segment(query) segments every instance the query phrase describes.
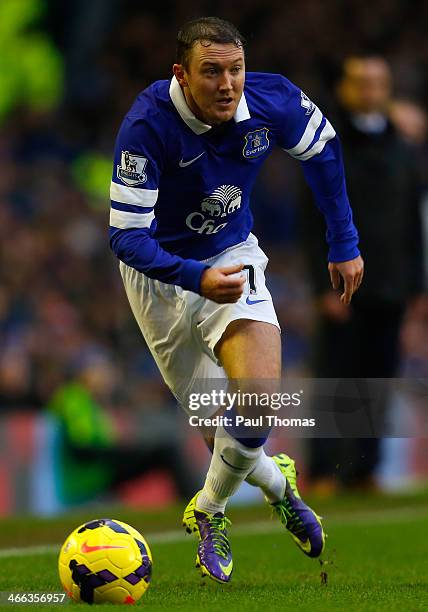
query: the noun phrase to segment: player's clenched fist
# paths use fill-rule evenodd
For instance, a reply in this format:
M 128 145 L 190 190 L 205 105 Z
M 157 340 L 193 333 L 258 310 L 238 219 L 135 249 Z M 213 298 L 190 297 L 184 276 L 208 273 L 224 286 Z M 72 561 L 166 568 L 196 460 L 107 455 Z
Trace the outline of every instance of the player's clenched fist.
M 217 268 L 213 267 L 208 269 L 203 272 L 201 280 L 201 295 L 206 298 L 218 303 L 234 303 L 238 301 L 243 292 L 245 281 L 245 275 L 239 274 L 243 268 L 243 263 L 237 265 Z

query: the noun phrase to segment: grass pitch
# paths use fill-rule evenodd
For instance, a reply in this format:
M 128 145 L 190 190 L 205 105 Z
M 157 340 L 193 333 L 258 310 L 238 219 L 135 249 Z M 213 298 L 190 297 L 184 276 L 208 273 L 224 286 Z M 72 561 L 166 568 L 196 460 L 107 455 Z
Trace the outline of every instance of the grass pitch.
M 275 519 L 270 521 L 268 507 L 231 508 L 229 515 L 233 522 L 230 532 L 235 568 L 232 582 L 227 585 L 219 585 L 207 579 L 202 580 L 194 566 L 196 539 L 178 531 L 182 508 L 172 508 L 165 512 L 146 514 L 117 510 L 91 511 L 89 515 L 74 515 L 51 520 L 16 519 L 0 521 L 0 591 L 15 592 L 61 591 L 57 573 L 57 547 L 71 530 L 80 523 L 102 514 L 123 520 L 133 525 L 145 535 L 151 547 L 154 559 L 152 584 L 140 602 L 148 611 L 173 610 L 235 611 L 282 610 L 359 612 L 364 611 L 411 611 L 428 610 L 428 495 L 385 498 L 381 496 L 344 498 L 326 503 L 309 500 L 317 510 L 324 514 L 328 540 L 322 562 L 304 557 Z M 31 606 L 32 610 L 60 610 L 58 605 Z M 69 602 L 67 608 L 85 609 L 88 605 Z M 14 606 L 2 604 L 0 609 L 10 611 Z M 28 548 L 15 548 L 24 545 Z

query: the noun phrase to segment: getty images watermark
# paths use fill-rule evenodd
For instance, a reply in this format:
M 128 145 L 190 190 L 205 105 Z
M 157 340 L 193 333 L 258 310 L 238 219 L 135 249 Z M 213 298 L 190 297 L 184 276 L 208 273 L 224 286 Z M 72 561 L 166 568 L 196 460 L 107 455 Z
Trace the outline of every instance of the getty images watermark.
M 279 381 L 257 380 L 198 379 L 192 382 L 192 387 L 182 404 L 187 413 L 187 421 L 194 428 L 238 427 L 245 437 L 259 437 L 260 431 L 251 430 L 272 428 L 272 434 L 313 438 L 346 438 L 405 437 L 428 438 L 428 379 L 381 379 L 349 378 L 345 379 L 292 378 Z
M 188 397 L 188 407 L 190 411 L 199 411 L 210 407 L 210 412 L 216 413 L 222 411 L 222 413 L 210 417 L 195 415 L 189 415 L 189 424 L 193 427 L 215 427 L 219 426 L 230 427 L 310 427 L 316 427 L 316 418 L 281 417 L 277 414 L 266 413 L 266 409 L 276 412 L 284 408 L 299 408 L 302 404 L 303 389 L 293 393 L 283 392 L 265 393 L 267 392 L 253 393 L 238 390 L 233 392 L 222 389 L 211 389 L 210 391 L 190 393 Z M 254 414 L 255 409 L 261 409 L 263 414 Z

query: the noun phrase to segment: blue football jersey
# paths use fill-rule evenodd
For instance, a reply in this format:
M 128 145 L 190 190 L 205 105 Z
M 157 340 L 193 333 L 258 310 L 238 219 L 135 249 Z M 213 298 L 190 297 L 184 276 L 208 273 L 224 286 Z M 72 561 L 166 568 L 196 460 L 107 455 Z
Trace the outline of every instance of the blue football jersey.
M 302 91 L 283 76 L 275 74 L 247 73 L 244 91 L 233 119 L 218 126 L 206 125 L 194 116 L 175 77 L 170 81 L 158 81 L 140 93 L 123 122 L 117 138 L 111 187 L 110 244 L 119 259 L 152 278 L 199 293 L 202 272 L 208 266 L 203 261 L 247 239 L 253 224 L 250 202 L 251 191 L 261 166 L 275 146 L 280 147 L 301 162 L 306 179 L 312 189 L 316 202 L 326 219 L 330 262 L 346 261 L 358 256 L 358 237 L 347 196 L 340 145 L 333 127 L 317 107 Z

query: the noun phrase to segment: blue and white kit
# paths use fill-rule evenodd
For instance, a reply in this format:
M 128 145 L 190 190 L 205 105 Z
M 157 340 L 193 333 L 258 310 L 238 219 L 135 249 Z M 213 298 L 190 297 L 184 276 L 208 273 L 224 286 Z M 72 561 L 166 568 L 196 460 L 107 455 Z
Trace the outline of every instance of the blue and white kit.
M 240 318 L 259 320 L 278 325 L 270 294 L 265 286 L 264 275 L 267 259 L 251 232 L 253 221 L 250 205 L 251 190 L 262 164 L 274 147 L 278 146 L 301 162 L 305 177 L 312 190 L 315 201 L 326 220 L 330 262 L 349 261 L 359 255 L 358 238 L 347 196 L 340 144 L 332 126 L 317 107 L 302 91 L 281 75 L 247 72 L 244 91 L 233 120 L 214 127 L 204 124 L 190 111 L 177 80 L 155 82 L 138 96 L 122 124 L 117 138 L 111 192 L 110 245 L 121 262 L 120 268 L 130 304 L 150 349 L 168 385 L 180 402 L 195 378 L 225 376 L 214 355 L 214 347 L 230 321 Z M 245 293 L 236 304 L 220 305 L 199 296 L 201 276 L 207 266 L 231 265 L 235 263 L 245 263 L 248 281 Z

